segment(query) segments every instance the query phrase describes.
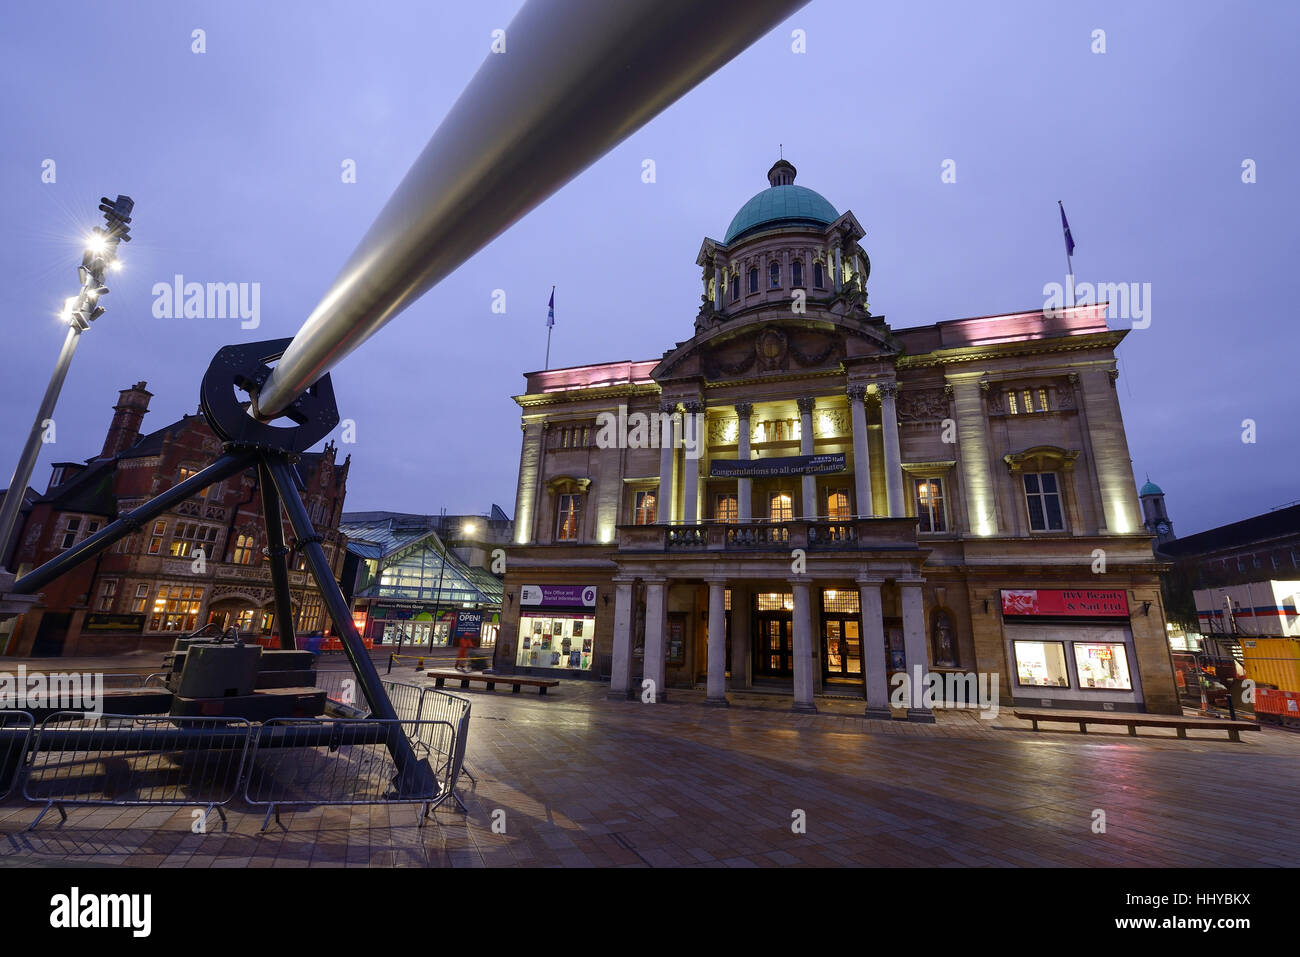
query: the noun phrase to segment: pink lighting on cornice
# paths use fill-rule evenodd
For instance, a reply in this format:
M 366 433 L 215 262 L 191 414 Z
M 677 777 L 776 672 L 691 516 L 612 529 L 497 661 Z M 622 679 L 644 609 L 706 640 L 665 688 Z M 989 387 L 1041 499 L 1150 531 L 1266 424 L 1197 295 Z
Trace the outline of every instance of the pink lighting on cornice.
M 541 371 L 526 374 L 529 393 L 564 391 L 625 385 L 653 385 L 649 374 L 660 360 L 650 360 L 614 362 Z

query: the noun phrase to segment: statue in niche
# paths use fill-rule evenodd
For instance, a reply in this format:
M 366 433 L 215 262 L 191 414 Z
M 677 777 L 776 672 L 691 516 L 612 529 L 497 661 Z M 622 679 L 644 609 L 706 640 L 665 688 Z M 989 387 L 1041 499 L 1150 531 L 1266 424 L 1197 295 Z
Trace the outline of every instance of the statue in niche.
M 955 635 L 951 616 L 947 611 L 940 609 L 935 612 L 932 627 L 932 653 L 934 665 L 938 667 L 956 667 Z

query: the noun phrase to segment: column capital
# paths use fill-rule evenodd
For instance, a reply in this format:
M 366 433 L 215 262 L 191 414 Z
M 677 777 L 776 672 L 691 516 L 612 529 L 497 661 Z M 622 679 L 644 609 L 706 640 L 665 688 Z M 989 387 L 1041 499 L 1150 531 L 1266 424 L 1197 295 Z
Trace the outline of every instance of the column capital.
M 816 403 L 815 397 L 801 397 L 796 399 L 797 406 L 801 414 L 807 414 L 812 412 L 815 407 Z
M 893 400 L 898 393 L 899 387 L 896 381 L 889 381 L 878 384 L 878 389 L 882 400 L 887 399 Z
M 857 384 L 847 386 L 846 393 L 851 402 L 865 402 L 867 390 L 865 385 Z
M 753 403 L 748 401 L 742 401 L 734 404 L 735 410 L 739 418 L 748 418 L 752 415 L 753 409 Z
M 725 587 L 729 579 L 725 577 L 713 576 L 704 576 L 703 580 L 706 584 L 713 585 L 720 585 Z
M 878 588 L 884 585 L 884 579 L 876 578 L 856 578 L 855 583 L 860 586 L 874 586 Z
M 693 414 L 697 414 L 704 411 L 706 407 L 705 401 L 701 398 L 697 399 L 688 399 L 682 403 L 683 407 L 687 413 Z
M 900 588 L 907 587 L 912 587 L 919 588 L 925 584 L 925 579 L 921 578 L 896 578 L 895 581 Z
M 676 414 L 678 403 L 674 400 L 663 399 L 660 402 L 658 407 L 660 412 L 671 414 Z
M 801 586 L 806 587 L 810 586 L 814 583 L 814 579 L 810 576 L 791 576 L 786 579 L 787 583 L 793 586 L 797 587 Z
M 667 577 L 643 577 L 641 580 L 644 585 L 651 586 L 661 586 L 667 584 L 669 580 Z

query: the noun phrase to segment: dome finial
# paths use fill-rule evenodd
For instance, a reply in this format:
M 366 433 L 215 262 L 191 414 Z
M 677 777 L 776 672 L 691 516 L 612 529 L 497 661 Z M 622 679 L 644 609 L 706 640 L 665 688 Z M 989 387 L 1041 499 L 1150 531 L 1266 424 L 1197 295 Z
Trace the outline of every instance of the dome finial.
M 774 187 L 788 185 L 793 185 L 797 172 L 796 168 L 782 157 L 772 166 L 767 175 L 769 184 Z

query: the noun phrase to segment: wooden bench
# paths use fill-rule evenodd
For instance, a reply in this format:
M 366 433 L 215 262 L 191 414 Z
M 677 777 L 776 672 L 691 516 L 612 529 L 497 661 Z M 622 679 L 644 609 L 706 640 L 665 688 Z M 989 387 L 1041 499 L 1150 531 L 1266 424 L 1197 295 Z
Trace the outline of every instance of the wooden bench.
M 547 689 L 558 686 L 560 682 L 554 679 L 543 679 L 511 675 L 476 673 L 469 673 L 458 671 L 435 671 L 431 670 L 426 672 L 426 676 L 434 679 L 436 688 L 443 688 L 445 680 L 459 680 L 461 689 L 469 689 L 471 681 L 485 682 L 488 691 L 494 690 L 496 684 L 508 684 L 512 686 L 512 693 L 519 694 L 522 686 L 537 687 L 540 695 L 546 695 Z
M 1081 733 L 1087 733 L 1087 724 L 1123 725 L 1128 727 L 1130 736 L 1137 736 L 1137 727 L 1175 728 L 1178 738 L 1186 738 L 1187 729 L 1226 730 L 1231 741 L 1240 741 L 1239 731 L 1257 731 L 1261 728 L 1257 722 L 1252 721 L 1135 713 L 1013 709 L 1012 714 L 1019 719 L 1032 721 L 1033 731 L 1039 731 L 1039 722 L 1077 723 Z

